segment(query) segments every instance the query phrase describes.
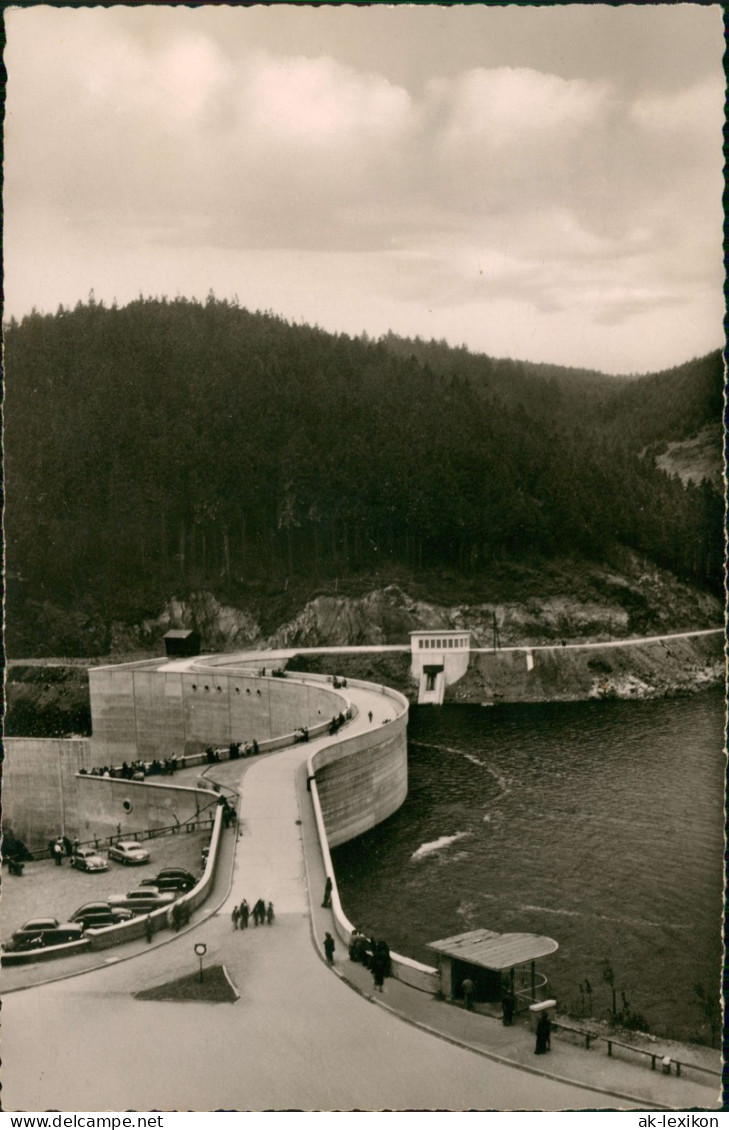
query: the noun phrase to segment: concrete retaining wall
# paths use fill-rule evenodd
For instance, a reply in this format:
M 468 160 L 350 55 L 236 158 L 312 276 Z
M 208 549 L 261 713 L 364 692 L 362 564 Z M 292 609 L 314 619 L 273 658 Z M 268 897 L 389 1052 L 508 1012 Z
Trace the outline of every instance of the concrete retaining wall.
M 129 832 L 184 824 L 194 819 L 207 807 L 209 816 L 213 815 L 213 807 L 217 802 L 218 794 L 211 789 L 205 791 L 195 788 L 148 782 L 136 782 L 122 779 L 81 775 L 76 778 L 78 820 L 75 828 L 69 831 L 71 838 L 82 840 L 118 834 L 122 836 Z
M 71 956 L 91 949 L 91 943 L 88 938 L 84 938 L 79 941 L 36 949 L 16 952 L 12 951 L 1 953 L 0 964 L 4 967 L 35 963 L 48 961 L 67 956 Z
M 68 830 L 72 838 L 79 821 L 78 798 L 76 783 L 78 770 L 93 765 L 90 739 L 61 739 L 5 738 L 4 742 L 5 758 L 3 766 L 3 829 L 10 830 L 32 850 L 45 848 L 48 840 Z
M 12 831 L 32 852 L 45 849 L 50 838 L 63 834 L 82 841 L 114 834 L 184 823 L 204 807 L 204 794 L 200 790 L 172 784 L 170 778 L 157 777 L 145 782 L 79 774 L 80 768 L 89 768 L 92 758 L 89 739 L 58 739 L 10 738 L 5 740 L 5 760 L 3 770 L 3 829 Z M 210 800 L 215 800 L 210 784 Z

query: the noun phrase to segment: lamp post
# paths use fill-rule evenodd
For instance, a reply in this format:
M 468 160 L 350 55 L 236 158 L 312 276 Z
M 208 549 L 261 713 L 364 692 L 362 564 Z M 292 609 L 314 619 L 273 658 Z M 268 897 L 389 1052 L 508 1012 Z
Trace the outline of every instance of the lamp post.
M 207 947 L 205 943 L 195 943 L 194 948 L 194 953 L 198 956 L 200 965 L 199 978 L 200 982 L 203 983 L 203 958 L 207 951 Z

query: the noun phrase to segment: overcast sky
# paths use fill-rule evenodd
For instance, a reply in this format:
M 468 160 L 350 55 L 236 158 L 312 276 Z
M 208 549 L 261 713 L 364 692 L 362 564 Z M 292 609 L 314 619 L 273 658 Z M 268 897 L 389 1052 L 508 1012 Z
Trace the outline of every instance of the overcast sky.
M 5 250 L 6 317 L 73 304 L 94 289 L 97 300 L 126 302 L 142 293 L 205 297 L 208 292 L 336 331 L 439 337 L 494 356 L 549 361 L 619 372 L 644 372 L 676 364 L 723 344 L 722 182 L 723 34 L 720 6 L 574 4 L 558 7 L 208 7 L 25 8 L 7 11 L 9 85 L 6 117 Z

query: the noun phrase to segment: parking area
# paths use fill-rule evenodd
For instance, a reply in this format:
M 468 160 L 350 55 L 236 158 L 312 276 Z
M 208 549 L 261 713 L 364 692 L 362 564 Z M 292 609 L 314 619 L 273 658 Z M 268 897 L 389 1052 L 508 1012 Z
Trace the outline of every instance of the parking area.
M 142 880 L 153 877 L 164 867 L 183 867 L 197 877 L 202 873 L 202 850 L 210 841 L 210 831 L 182 832 L 145 841 L 142 845 L 150 851 L 150 863 L 132 866 L 111 862 L 107 872 L 87 873 L 70 867 L 67 858 L 59 868 L 51 859 L 26 863 L 22 877 L 12 877 L 3 867 L 2 902 L 2 937 L 7 938 L 31 918 L 52 916 L 63 922 L 85 902 L 104 900 L 111 894 L 123 894 L 139 885 Z M 106 850 L 99 852 L 105 859 Z

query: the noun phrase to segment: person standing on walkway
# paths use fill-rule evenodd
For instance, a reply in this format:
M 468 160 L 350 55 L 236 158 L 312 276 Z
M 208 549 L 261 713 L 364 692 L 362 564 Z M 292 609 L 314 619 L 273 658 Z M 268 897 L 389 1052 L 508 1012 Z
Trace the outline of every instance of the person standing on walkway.
M 373 719 L 373 712 L 371 711 L 368 712 L 368 717 L 370 724 L 372 723 Z
M 375 947 L 371 960 L 371 970 L 373 975 L 374 987 L 382 993 L 383 989 L 384 980 L 388 970 L 389 959 L 382 949 Z
M 56 866 L 62 866 L 63 860 L 63 846 L 61 841 L 57 840 L 53 846 L 53 855 Z
M 326 957 L 328 964 L 333 964 L 334 959 L 335 943 L 333 938 L 329 932 L 326 932 L 324 942 L 323 944 Z
M 513 1022 L 513 1018 L 515 1009 L 515 1000 L 510 990 L 506 990 L 503 996 L 502 1003 L 502 1018 L 504 1026 L 511 1026 Z
M 237 903 L 233 908 L 231 918 L 232 916 L 233 928 L 234 930 L 238 930 L 240 911 Z
M 250 912 L 247 900 L 244 899 L 240 905 L 239 912 L 240 928 L 245 930 L 248 926 L 249 916 Z
M 154 933 L 154 923 L 150 915 L 147 915 L 145 922 L 145 934 L 148 945 L 151 943 Z
M 253 911 L 254 925 L 257 926 L 265 921 L 265 904 L 262 898 L 259 898 L 254 905 Z
M 544 1054 L 550 1050 L 551 1036 L 551 1023 L 548 1013 L 544 1012 L 540 1017 L 536 1031 L 536 1040 L 535 1055 Z
M 349 947 L 349 957 L 352 962 L 361 962 L 361 949 L 363 938 L 358 927 L 354 927 L 350 938 Z
M 325 885 L 322 907 L 328 909 L 331 905 L 331 896 L 333 884 L 331 878 L 327 877 Z
M 474 983 L 470 978 L 466 978 L 462 983 L 462 993 L 466 1010 L 471 1010 L 473 1006 L 473 1002 L 475 991 L 475 987 Z
M 272 902 L 269 901 L 266 911 L 266 920 L 268 925 L 272 925 L 274 918 L 274 910 Z

